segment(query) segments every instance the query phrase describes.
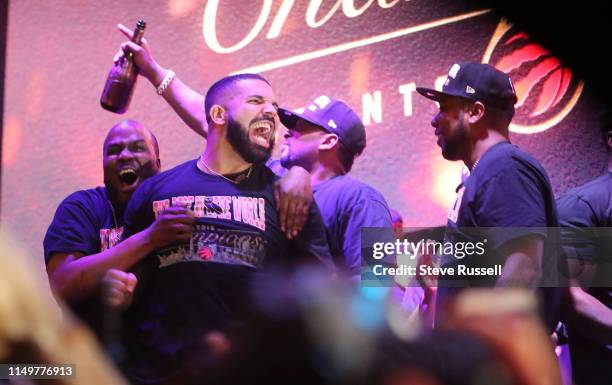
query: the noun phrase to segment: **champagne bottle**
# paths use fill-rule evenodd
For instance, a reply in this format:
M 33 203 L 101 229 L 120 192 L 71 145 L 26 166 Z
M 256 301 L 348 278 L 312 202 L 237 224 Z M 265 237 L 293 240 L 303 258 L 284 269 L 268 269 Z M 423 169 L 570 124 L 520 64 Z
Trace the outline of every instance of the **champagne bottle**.
M 138 69 L 133 61 L 132 53 L 126 53 L 113 66 L 108 75 L 100 101 L 102 107 L 107 110 L 120 114 L 124 113 L 128 108 L 134 91 L 138 76 Z M 133 43 L 140 44 L 145 29 L 146 23 L 142 20 L 138 20 L 132 38 Z

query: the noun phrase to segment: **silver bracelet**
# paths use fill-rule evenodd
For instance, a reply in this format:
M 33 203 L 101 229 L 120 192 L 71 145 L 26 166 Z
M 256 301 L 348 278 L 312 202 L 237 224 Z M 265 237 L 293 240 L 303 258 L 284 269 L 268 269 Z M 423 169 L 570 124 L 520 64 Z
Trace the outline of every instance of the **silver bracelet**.
M 162 95 L 168 87 L 174 78 L 175 77 L 175 73 L 173 70 L 169 69 L 160 85 L 157 87 L 157 91 L 158 95 Z

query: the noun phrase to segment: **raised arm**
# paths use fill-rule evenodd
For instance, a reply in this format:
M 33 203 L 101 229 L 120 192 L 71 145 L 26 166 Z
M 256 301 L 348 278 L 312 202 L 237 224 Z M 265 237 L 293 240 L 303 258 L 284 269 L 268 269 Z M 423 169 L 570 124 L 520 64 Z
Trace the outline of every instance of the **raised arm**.
M 175 75 L 169 85 L 161 95 L 164 99 L 190 128 L 205 139 L 207 135 L 207 124 L 205 119 L 204 102 L 204 96 L 189 87 L 185 84 Z M 140 46 L 130 41 L 124 42 L 121 46 L 122 53 L 120 52 L 116 59 L 118 59 L 120 54 L 127 53 L 132 53 L 135 63 L 139 70 L 139 73 L 148 80 L 157 89 L 163 81 L 169 70 L 159 65 L 153 57 L 147 41 L 143 39 Z M 132 36 L 132 30 L 119 23 L 118 28 L 129 40 Z

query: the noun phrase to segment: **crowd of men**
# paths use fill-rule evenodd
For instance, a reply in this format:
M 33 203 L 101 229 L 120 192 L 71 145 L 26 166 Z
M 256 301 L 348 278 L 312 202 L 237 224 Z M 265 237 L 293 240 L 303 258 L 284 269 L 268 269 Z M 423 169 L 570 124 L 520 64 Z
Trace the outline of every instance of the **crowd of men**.
M 255 326 L 275 328 L 270 319 L 261 320 L 262 309 L 280 305 L 254 299 L 262 289 L 283 276 L 292 277 L 307 268 L 325 282 L 348 282 L 354 287 L 368 267 L 362 241 L 363 228 L 381 228 L 376 241 L 394 242 L 392 214 L 384 197 L 370 185 L 349 176 L 354 161 L 366 147 L 366 131 L 360 118 L 346 103 L 331 96 L 319 95 L 301 113 L 280 107 L 271 84 L 259 74 L 240 74 L 219 79 L 202 96 L 152 59 L 146 40 L 141 46 L 128 41 L 120 48 L 131 54 L 142 76 L 146 77 L 189 127 L 206 138 L 206 146 L 197 158 L 162 172 L 159 147 L 153 132 L 136 121 L 119 121 L 107 134 L 103 148 L 104 187 L 75 192 L 60 204 L 44 239 L 45 260 L 53 293 L 70 303 L 76 314 L 92 327 L 131 383 L 191 383 L 215 377 L 202 370 L 221 363 L 228 352 L 253 339 L 244 335 Z M 444 159 L 464 162 L 471 174 L 457 190 L 457 199 L 450 211 L 444 240 L 453 243 L 488 238 L 487 253 L 462 259 L 445 253 L 440 265 L 450 267 L 465 263 L 473 267 L 502 266 L 501 275 L 459 282 L 451 277 L 437 277 L 437 291 L 422 280 L 421 297 L 429 309 L 435 308 L 435 328 L 443 329 L 454 322 L 453 301 L 468 287 L 522 287 L 537 293 L 540 321 L 551 334 L 563 320 L 570 340 L 574 378 L 577 384 L 611 383 L 612 295 L 609 282 L 610 250 L 604 236 L 596 238 L 585 229 L 612 225 L 612 180 L 609 173 L 555 201 L 546 171 L 536 159 L 510 142 L 509 129 L 517 99 L 510 77 L 485 63 L 462 63 L 453 65 L 441 91 L 417 87 L 420 94 L 439 103 L 439 110 L 431 122 Z M 465 344 L 480 352 L 478 343 L 451 334 L 444 340 L 429 337 L 428 343 Z M 276 283 L 269 295 L 284 303 L 277 291 L 293 291 Z M 415 288 L 391 288 L 411 297 Z M 604 132 L 608 146 L 612 150 L 612 130 Z M 288 294 L 287 308 L 301 299 Z M 270 158 L 278 146 L 281 151 L 279 160 Z M 443 379 L 450 374 L 429 368 Z M 379 263 L 396 264 L 391 256 Z M 132 32 L 121 26 L 121 31 L 129 38 Z M 403 352 L 412 358 L 416 351 Z

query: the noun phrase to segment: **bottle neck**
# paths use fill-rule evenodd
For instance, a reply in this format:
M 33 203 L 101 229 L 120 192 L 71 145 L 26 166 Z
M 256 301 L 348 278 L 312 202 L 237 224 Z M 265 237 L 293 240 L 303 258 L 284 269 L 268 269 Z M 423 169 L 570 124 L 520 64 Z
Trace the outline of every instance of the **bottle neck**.
M 144 33 L 144 29 L 136 28 L 134 31 L 133 37 L 132 38 L 132 42 L 133 42 L 140 45 Z

